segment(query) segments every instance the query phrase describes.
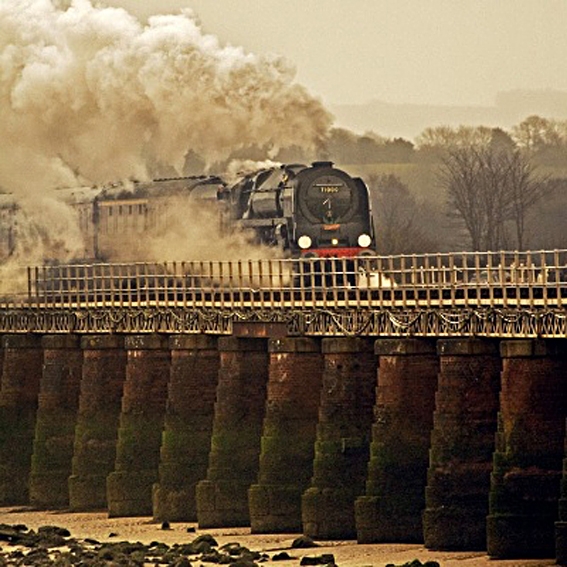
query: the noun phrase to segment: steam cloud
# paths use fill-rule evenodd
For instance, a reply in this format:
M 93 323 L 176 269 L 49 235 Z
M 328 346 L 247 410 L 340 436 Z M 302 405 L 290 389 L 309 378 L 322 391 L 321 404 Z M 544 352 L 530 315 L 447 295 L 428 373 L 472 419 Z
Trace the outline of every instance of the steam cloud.
M 39 185 L 73 184 L 78 175 L 89 183 L 102 183 L 130 177 L 147 179 L 148 163 L 169 164 L 181 171 L 187 151 L 193 150 L 209 162 L 228 156 L 231 151 L 250 144 L 279 146 L 293 144 L 313 145 L 324 135 L 331 122 L 330 114 L 301 86 L 293 83 L 293 69 L 281 59 L 255 56 L 235 47 L 221 46 L 214 36 L 203 34 L 192 11 L 186 10 L 179 15 L 153 16 L 145 26 L 122 9 L 94 7 L 89 0 L 62 2 L 46 0 L 3 0 L 0 4 L 0 126 L 4 145 L 0 165 L 0 186 L 35 191 Z
M 322 104 L 294 81 L 294 69 L 281 58 L 260 57 L 236 47 L 222 46 L 214 36 L 204 34 L 195 15 L 188 9 L 177 15 L 152 16 L 146 26 L 124 10 L 93 5 L 89 0 L 1 0 L 0 5 L 0 130 L 2 145 L 0 156 L 0 188 L 26 197 L 23 202 L 36 203 L 52 187 L 100 184 L 127 178 L 147 179 L 156 164 L 173 167 L 180 173 L 189 149 L 211 164 L 239 148 L 255 144 L 274 148 L 295 144 L 314 148 L 330 127 L 332 118 Z M 56 225 L 47 208 L 43 207 L 42 227 L 27 231 L 39 234 Z M 66 244 L 61 249 L 79 249 L 80 245 Z M 71 228 L 69 238 L 76 238 L 76 228 Z

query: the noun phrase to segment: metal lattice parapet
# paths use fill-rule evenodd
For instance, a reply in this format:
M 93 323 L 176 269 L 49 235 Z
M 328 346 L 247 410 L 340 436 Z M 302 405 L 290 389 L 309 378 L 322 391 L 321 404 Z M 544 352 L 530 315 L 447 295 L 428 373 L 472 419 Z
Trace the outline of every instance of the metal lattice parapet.
M 533 252 L 497 252 L 324 259 L 316 258 L 242 261 L 49 265 L 27 268 L 27 289 L 16 288 L 3 302 L 2 328 L 11 332 L 23 332 L 41 329 L 51 332 L 147 332 L 152 331 L 230 333 L 234 321 L 285 322 L 290 334 L 367 335 L 471 336 L 543 336 L 566 337 L 565 320 L 567 297 L 567 250 Z

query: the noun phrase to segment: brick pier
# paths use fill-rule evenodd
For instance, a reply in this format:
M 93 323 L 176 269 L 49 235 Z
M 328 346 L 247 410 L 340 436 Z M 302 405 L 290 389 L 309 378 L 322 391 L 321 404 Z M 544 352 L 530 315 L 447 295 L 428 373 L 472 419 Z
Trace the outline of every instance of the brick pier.
M 375 344 L 375 352 L 379 358 L 378 385 L 365 494 L 356 500 L 356 516 L 357 538 L 360 543 L 397 542 L 422 542 L 423 534 L 421 518 L 425 502 L 424 496 L 438 369 L 438 363 L 434 341 L 411 339 L 378 339 Z
M 157 521 L 197 522 L 200 528 L 250 527 L 253 533 L 280 532 L 303 533 L 317 539 L 355 538 L 361 543 L 423 542 L 427 549 L 485 551 L 493 558 L 555 557 L 558 564 L 567 565 L 567 430 L 567 342 L 562 339 L 503 340 L 474 338 L 285 337 L 285 325 L 275 324 L 241 325 L 234 337 L 205 334 L 4 334 L 0 341 L 0 503 L 77 511 L 104 510 L 110 516 L 148 516 Z
M 322 364 L 319 339 L 306 338 L 270 339 L 268 346 L 270 356 L 266 408 L 263 425 L 259 463 L 258 480 L 249 490 L 249 504 L 252 533 L 301 532 L 301 495 L 309 484 L 313 469 L 314 445 L 321 386 Z
M 248 506 L 248 490 L 257 478 L 263 417 L 264 419 L 269 356 L 267 350 L 267 339 L 249 338 L 223 337 L 218 340 L 220 363 L 211 444 L 206 478 L 197 484 L 196 500 L 198 523 L 201 528 L 240 526 L 250 525 L 250 516 Z

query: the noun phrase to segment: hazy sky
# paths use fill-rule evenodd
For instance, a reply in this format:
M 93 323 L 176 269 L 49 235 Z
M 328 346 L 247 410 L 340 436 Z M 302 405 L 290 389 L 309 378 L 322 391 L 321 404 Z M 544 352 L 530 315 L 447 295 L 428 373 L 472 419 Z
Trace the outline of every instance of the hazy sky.
M 492 105 L 496 92 L 517 89 L 544 89 L 567 90 L 567 0 L 104 0 L 106 5 L 121 6 L 143 18 L 153 13 L 178 12 L 181 7 L 191 7 L 200 19 L 204 31 L 217 36 L 220 40 L 259 54 L 276 53 L 291 61 L 297 70 L 297 80 L 327 104 L 365 102 L 374 99 L 395 103 L 465 104 Z

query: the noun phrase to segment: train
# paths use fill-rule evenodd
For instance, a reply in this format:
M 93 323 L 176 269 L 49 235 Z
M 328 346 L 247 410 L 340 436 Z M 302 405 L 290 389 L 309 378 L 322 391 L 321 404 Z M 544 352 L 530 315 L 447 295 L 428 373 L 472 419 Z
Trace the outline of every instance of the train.
M 156 179 L 148 182 L 119 183 L 102 187 L 69 188 L 56 191 L 57 198 L 69 204 L 75 212 L 84 242 L 83 257 L 74 261 L 124 261 L 147 260 L 143 256 L 149 240 L 157 235 L 165 236 L 172 223 L 172 213 L 184 224 L 196 224 L 195 210 L 201 216 L 207 214 L 206 237 L 215 238 L 216 233 L 225 236 L 242 232 L 254 244 L 272 248 L 273 256 L 285 258 L 347 258 L 375 254 L 375 236 L 369 191 L 364 181 L 336 167 L 329 161 L 317 161 L 310 165 L 300 164 L 275 165 L 238 176 L 229 184 L 222 176 L 208 175 Z M 18 233 L 10 223 L 18 209 L 14 200 L 7 197 L 5 207 L 0 206 L 5 258 L 13 252 Z
M 363 180 L 334 167 L 333 163 L 328 161 L 318 161 L 309 166 L 294 164 L 268 168 L 246 176 L 227 191 L 224 197 L 228 202 L 229 224 L 254 231 L 259 242 L 279 247 L 289 257 L 352 257 L 374 253 L 375 237 L 369 192 Z

